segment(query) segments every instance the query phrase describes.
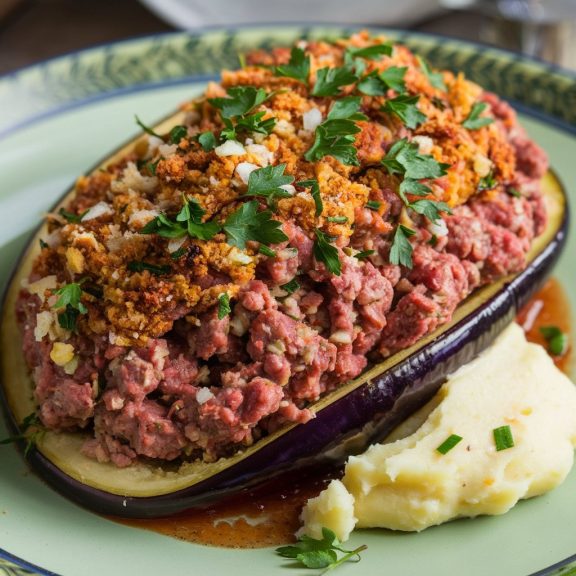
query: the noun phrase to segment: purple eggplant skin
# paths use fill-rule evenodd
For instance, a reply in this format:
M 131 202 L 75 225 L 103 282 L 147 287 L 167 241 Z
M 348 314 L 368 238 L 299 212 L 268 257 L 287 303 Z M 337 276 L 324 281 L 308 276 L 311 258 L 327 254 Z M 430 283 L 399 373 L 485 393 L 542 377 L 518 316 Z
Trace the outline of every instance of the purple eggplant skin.
M 145 518 L 167 516 L 203 506 L 291 470 L 341 461 L 352 451 L 338 449 L 345 443 L 354 441 L 355 451 L 363 450 L 368 444 L 384 437 L 405 418 L 428 401 L 437 391 L 447 375 L 474 357 L 490 344 L 514 318 L 518 311 L 542 285 L 554 266 L 565 245 L 569 222 L 569 210 L 565 209 L 560 223 L 552 239 L 523 272 L 514 277 L 493 296 L 415 352 L 317 412 L 317 417 L 306 424 L 295 426 L 273 442 L 266 445 L 244 460 L 191 487 L 168 494 L 149 497 L 123 497 L 90 487 L 69 477 L 38 451 L 33 449 L 27 456 L 32 468 L 56 490 L 85 508 L 104 514 L 124 517 Z

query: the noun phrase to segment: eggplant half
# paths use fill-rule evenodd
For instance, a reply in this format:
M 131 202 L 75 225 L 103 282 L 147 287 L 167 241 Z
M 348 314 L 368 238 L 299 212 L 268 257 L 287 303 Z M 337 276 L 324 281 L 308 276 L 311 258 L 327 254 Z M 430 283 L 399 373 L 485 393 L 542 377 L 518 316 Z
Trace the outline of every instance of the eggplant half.
M 547 228 L 533 243 L 526 270 L 479 289 L 460 305 L 451 321 L 410 347 L 369 368 L 359 377 L 327 395 L 311 406 L 315 416 L 309 423 L 287 426 L 230 457 L 212 463 L 190 462 L 179 464 L 141 462 L 125 468 L 99 463 L 83 455 L 80 450 L 86 436 L 81 433 L 57 433 L 48 431 L 39 435 L 34 447 L 26 453 L 33 469 L 55 489 L 84 507 L 102 513 L 126 517 L 151 517 L 166 516 L 199 506 L 271 478 L 288 470 L 342 460 L 349 455 L 365 449 L 368 444 L 384 437 L 397 425 L 426 403 L 435 393 L 447 375 L 482 351 L 515 316 L 518 310 L 541 285 L 553 267 L 564 246 L 568 227 L 567 199 L 558 179 L 549 171 L 542 184 L 549 215 Z M 0 340 L 3 395 L 8 417 L 16 433 L 25 417 L 35 410 L 32 380 L 23 357 L 20 331 L 16 321 L 15 306 L 22 280 L 27 277 L 38 251 L 39 239 L 46 229 L 42 226 L 33 237 L 13 275 L 4 298 Z M 130 143 L 96 169 L 115 161 L 131 148 Z M 58 206 L 64 206 L 74 192 L 69 192 Z M 157 127 L 174 125 L 174 117 Z

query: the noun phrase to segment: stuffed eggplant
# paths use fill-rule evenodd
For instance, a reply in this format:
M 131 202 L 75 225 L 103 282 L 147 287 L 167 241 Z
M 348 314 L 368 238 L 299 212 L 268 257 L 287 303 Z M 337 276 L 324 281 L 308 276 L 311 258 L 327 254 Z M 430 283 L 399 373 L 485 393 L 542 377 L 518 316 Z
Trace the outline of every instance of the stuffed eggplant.
M 36 420 L 35 448 L 28 455 L 33 467 L 60 491 L 91 509 L 126 516 L 156 516 L 179 512 L 298 466 L 342 458 L 380 437 L 430 398 L 446 375 L 488 345 L 550 271 L 563 245 L 567 228 L 566 199 L 541 150 L 525 135 L 509 105 L 460 76 L 433 71 L 407 48 L 361 34 L 339 42 L 302 43 L 292 48 L 251 54 L 242 70 L 223 73 L 222 83 L 209 85 L 205 94 L 153 129 L 138 121 L 146 132 L 78 181 L 37 232 L 18 266 L 4 300 L 2 327 L 2 381 L 9 412 L 16 426 Z

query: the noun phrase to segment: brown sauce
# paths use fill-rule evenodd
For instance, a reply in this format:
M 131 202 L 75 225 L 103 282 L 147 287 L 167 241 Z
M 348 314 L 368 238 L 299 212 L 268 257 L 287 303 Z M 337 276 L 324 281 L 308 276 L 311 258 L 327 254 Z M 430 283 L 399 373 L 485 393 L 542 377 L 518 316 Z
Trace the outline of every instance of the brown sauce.
M 320 493 L 332 479 L 342 472 L 319 470 L 304 475 L 300 473 L 286 476 L 252 490 L 246 490 L 234 497 L 200 509 L 186 512 L 169 518 L 151 519 L 113 519 L 124 524 L 149 530 L 180 539 L 201 544 L 234 548 L 255 548 L 285 544 L 294 541 L 294 533 L 299 527 L 299 514 L 305 502 Z M 558 280 L 552 279 L 532 298 L 520 312 L 517 319 L 526 331 L 528 340 L 547 345 L 539 330 L 543 326 L 554 325 L 570 335 L 570 309 L 568 299 Z M 571 346 L 563 357 L 553 357 L 556 363 L 563 371 L 569 371 Z

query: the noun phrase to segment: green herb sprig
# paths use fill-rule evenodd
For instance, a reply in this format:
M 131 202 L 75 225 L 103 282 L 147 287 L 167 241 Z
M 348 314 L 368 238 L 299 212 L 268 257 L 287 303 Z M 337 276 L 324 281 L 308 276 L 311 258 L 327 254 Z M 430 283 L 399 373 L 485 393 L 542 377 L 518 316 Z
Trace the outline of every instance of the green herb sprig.
M 310 58 L 301 48 L 293 47 L 291 51 L 291 56 L 288 64 L 275 67 L 274 72 L 276 76 L 293 78 L 307 85 L 310 72 Z
M 467 118 L 463 121 L 462 126 L 467 129 L 472 130 L 476 130 L 493 123 L 495 119 L 480 115 L 488 108 L 488 104 L 481 102 L 475 102 Z
M 26 440 L 24 455 L 27 456 L 45 432 L 45 429 L 41 422 L 37 413 L 33 412 L 24 418 L 22 422 L 19 426 L 21 433 L 17 435 L 8 437 L 0 440 L 0 445 L 6 445 L 14 443 L 21 440 Z
M 272 165 L 253 170 L 250 174 L 248 182 L 248 187 L 245 195 L 252 196 L 262 197 L 266 199 L 267 204 L 270 208 L 275 209 L 277 199 L 291 197 L 291 193 L 281 187 L 294 183 L 294 177 L 284 173 L 287 164 L 280 164 L 278 165 Z
M 324 263 L 329 271 L 336 276 L 340 276 L 341 272 L 341 263 L 339 259 L 338 250 L 332 243 L 333 239 L 328 235 L 316 227 L 315 231 L 316 239 L 313 248 L 313 254 L 317 261 Z
M 308 568 L 321 569 L 326 569 L 324 573 L 337 567 L 352 559 L 358 562 L 361 558 L 359 554 L 368 548 L 365 544 L 353 550 L 347 550 L 342 547 L 340 542 L 332 530 L 322 527 L 322 539 L 315 539 L 305 535 L 301 536 L 295 545 L 281 547 L 276 549 L 276 553 L 283 557 L 296 560 L 304 566 Z
M 58 322 L 61 327 L 67 330 L 75 330 L 78 316 L 81 314 L 86 314 L 88 311 L 86 307 L 81 301 L 82 293 L 81 282 L 66 284 L 60 288 L 53 291 L 53 294 L 60 296 L 53 306 L 56 309 L 64 309 L 58 315 Z

